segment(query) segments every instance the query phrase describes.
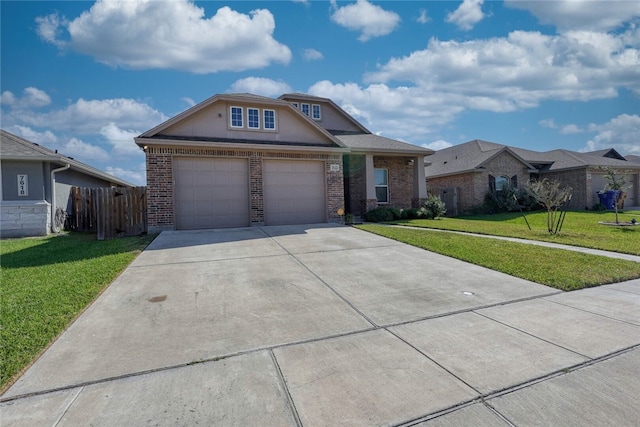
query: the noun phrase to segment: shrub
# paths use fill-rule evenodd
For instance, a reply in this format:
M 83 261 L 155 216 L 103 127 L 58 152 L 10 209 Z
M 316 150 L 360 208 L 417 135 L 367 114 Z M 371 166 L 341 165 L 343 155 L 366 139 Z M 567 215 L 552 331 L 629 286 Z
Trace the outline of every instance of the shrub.
M 416 219 L 424 216 L 425 211 L 424 208 L 412 208 L 408 209 L 402 210 L 403 218 L 410 219 Z
M 481 208 L 484 213 L 513 212 L 521 209 L 526 211 L 537 210 L 542 208 L 532 193 L 525 187 L 516 188 L 509 185 L 505 187 L 500 191 L 493 192 L 491 191 L 485 194 L 484 203 Z
M 443 216 L 446 212 L 446 208 L 444 203 L 439 196 L 433 196 L 432 194 L 424 204 L 424 217 L 431 219 L 435 219 Z
M 606 210 L 606 206 L 600 203 L 597 203 L 593 205 L 592 210 L 595 211 L 602 211 Z
M 394 220 L 401 219 L 402 215 L 401 211 L 395 208 L 387 207 L 378 207 L 366 212 L 363 216 L 364 220 L 368 222 L 381 222 L 390 221 Z

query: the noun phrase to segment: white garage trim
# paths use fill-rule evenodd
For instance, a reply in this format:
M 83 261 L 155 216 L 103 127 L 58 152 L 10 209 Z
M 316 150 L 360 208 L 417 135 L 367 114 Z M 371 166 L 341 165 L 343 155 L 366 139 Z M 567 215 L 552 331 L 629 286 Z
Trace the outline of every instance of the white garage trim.
M 265 225 L 320 223 L 327 222 L 327 197 L 325 165 L 325 161 L 273 160 L 264 159 L 263 164 L 263 181 L 264 209 Z
M 240 227 L 249 226 L 250 203 L 249 198 L 249 163 L 247 158 L 215 158 L 209 157 L 201 158 L 175 157 L 173 161 L 174 181 L 174 201 L 175 223 L 176 229 L 198 229 Z

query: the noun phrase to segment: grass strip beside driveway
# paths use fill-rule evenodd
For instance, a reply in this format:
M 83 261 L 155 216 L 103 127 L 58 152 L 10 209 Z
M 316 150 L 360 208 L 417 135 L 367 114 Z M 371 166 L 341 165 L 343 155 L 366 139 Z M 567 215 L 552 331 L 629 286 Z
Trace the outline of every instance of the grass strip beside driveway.
M 455 258 L 524 279 L 567 291 L 640 278 L 640 263 L 565 250 L 474 236 L 405 228 L 371 224 L 357 225 L 357 228 L 437 253 Z
M 634 255 L 640 255 L 640 226 L 633 226 L 621 227 L 602 225 L 598 222 L 615 222 L 615 213 L 608 211 L 595 212 L 589 211 L 568 211 L 561 232 L 556 235 L 550 235 L 547 231 L 547 212 L 527 212 L 526 217 L 533 230 L 529 230 L 521 213 L 507 213 L 488 215 L 463 216 L 452 218 L 446 217 L 436 220 L 415 219 L 395 221 L 394 224 L 418 227 L 431 228 L 534 240 L 577 246 L 623 253 Z M 619 214 L 619 222 L 628 222 L 635 219 L 640 222 L 640 211 L 625 211 Z
M 5 240 L 0 241 L 1 282 L 0 287 L 0 390 L 4 390 L 13 378 L 49 345 L 89 303 L 93 301 L 108 284 L 112 282 L 155 237 L 151 235 L 101 241 L 97 241 L 94 234 L 72 233 L 46 237 Z

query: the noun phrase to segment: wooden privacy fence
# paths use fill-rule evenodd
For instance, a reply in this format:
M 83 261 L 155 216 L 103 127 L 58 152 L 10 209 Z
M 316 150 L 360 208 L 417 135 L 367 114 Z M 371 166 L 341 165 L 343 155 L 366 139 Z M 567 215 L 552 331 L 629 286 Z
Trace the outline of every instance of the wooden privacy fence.
M 98 240 L 140 235 L 147 232 L 147 212 L 146 187 L 139 187 L 85 188 L 75 186 L 71 188 L 72 212 L 68 214 L 66 226 L 72 230 L 78 231 L 95 232 Z

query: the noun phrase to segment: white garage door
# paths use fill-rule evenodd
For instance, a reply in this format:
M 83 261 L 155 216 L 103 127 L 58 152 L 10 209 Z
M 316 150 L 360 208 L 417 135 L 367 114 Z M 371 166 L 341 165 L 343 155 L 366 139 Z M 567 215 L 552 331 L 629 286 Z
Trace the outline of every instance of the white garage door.
M 321 223 L 326 222 L 326 186 L 324 162 L 314 161 L 265 160 L 263 164 L 264 212 L 266 225 Z
M 176 229 L 201 229 L 214 228 L 241 227 L 249 225 L 249 176 L 248 159 L 198 158 L 174 158 L 174 169 L 175 185 L 174 190 Z

